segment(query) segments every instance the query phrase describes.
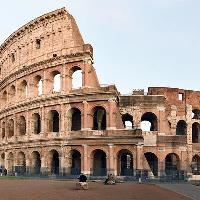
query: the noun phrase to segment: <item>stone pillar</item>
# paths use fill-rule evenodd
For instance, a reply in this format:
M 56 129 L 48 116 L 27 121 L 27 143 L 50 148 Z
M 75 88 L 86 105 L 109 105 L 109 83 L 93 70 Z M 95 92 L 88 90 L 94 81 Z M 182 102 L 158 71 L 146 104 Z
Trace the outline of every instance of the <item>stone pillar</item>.
M 5 157 L 4 161 L 5 159 L 4 163 L 4 167 L 8 170 L 8 152 L 5 152 Z
M 5 117 L 5 141 L 6 143 L 8 139 L 8 135 L 7 124 L 8 124 L 7 121 L 7 117 Z
M 62 136 L 64 136 L 65 130 L 65 107 L 63 103 L 60 105 L 61 110 L 60 108 L 61 112 L 60 117 L 60 132 Z
M 46 126 L 47 128 L 47 119 L 46 121 L 47 117 L 46 115 L 45 117 L 45 107 L 43 106 L 40 107 L 41 119 L 41 134 L 47 135 L 48 132 Z
M 165 107 L 161 106 L 163 107 L 158 107 L 159 112 L 158 125 L 158 132 L 160 133 L 164 133 L 165 131 Z
M 180 151 L 180 170 L 182 170 L 187 171 L 188 169 L 189 162 L 188 164 L 187 148 L 185 147 L 179 147 Z
M 134 105 L 133 110 L 131 113 L 132 116 L 135 116 L 133 118 L 133 122 L 134 128 L 139 129 L 141 128 L 141 114 L 140 107 L 139 106 L 135 106 Z
M 107 100 L 109 101 L 109 120 L 107 120 L 108 124 L 108 128 L 106 129 L 111 130 L 116 129 L 116 118 L 113 116 L 115 116 L 116 108 L 116 102 L 112 99 Z
M 90 175 L 91 171 L 90 173 L 90 168 L 88 164 L 88 157 L 89 159 L 88 154 L 88 145 L 85 144 L 81 146 L 83 146 L 83 163 L 81 167 L 82 174 L 83 173 L 87 175 Z
M 53 87 L 51 81 L 50 81 L 46 71 L 44 69 L 43 73 L 43 77 L 42 84 L 43 82 L 42 87 L 42 95 L 44 95 L 44 96 L 49 94 L 53 91 Z
M 30 127 L 31 125 L 29 117 L 29 112 L 27 109 L 26 114 L 26 132 L 27 138 L 28 140 L 31 134 L 31 128 Z
M 136 160 L 137 158 L 136 165 L 136 169 L 138 170 L 142 170 L 143 168 L 142 160 L 143 158 L 143 146 L 139 144 L 136 146 Z
M 158 158 L 158 176 L 165 176 L 165 159 L 163 160 L 159 160 Z
M 82 117 L 83 115 L 82 122 L 82 127 L 81 125 L 82 129 L 83 130 L 90 130 L 91 129 L 89 125 L 88 124 L 89 120 L 88 117 L 88 102 L 87 101 L 83 101 L 83 113 Z
M 44 152 L 46 153 L 42 153 L 40 160 L 41 158 L 41 174 L 45 175 L 45 176 L 49 174 L 50 172 L 50 168 L 48 164 L 49 164 L 49 155 L 47 153 L 49 152 Z
M 88 71 L 90 67 L 87 62 L 87 60 L 84 60 L 83 63 L 84 69 L 82 71 L 82 87 L 88 87 L 89 85 L 89 80 L 90 82 L 88 75 Z
M 66 69 L 65 74 L 66 78 L 65 76 L 66 81 L 65 83 L 66 85 L 66 89 L 65 87 L 66 93 L 69 93 L 71 91 L 72 87 L 72 77 L 71 77 L 69 69 Z
M 112 144 L 108 144 L 109 148 L 109 167 L 108 172 L 112 174 L 117 175 L 117 169 L 115 169 L 114 162 L 114 145 Z
M 62 70 L 61 83 L 62 81 L 61 88 L 61 93 L 64 94 L 67 92 L 67 78 L 66 69 L 66 65 L 63 64 L 62 66 Z
M 186 116 L 187 130 L 187 142 L 188 144 L 192 144 L 192 106 L 188 104 L 186 106 Z
M 190 173 L 192 172 L 191 164 L 193 156 L 193 151 L 192 144 L 188 144 L 187 147 L 187 164 L 188 162 L 187 167 L 187 172 Z
M 30 155 L 27 153 L 26 156 L 26 174 L 29 174 L 30 173 L 31 165 Z
M 18 129 L 17 125 L 18 121 L 17 123 L 17 117 L 15 113 L 14 115 L 14 140 L 17 141 L 18 133 Z
M 177 122 L 176 121 L 177 111 L 177 107 L 174 105 L 172 105 L 171 108 L 171 117 L 170 121 L 171 125 L 171 133 L 174 135 L 176 135 L 176 126 Z

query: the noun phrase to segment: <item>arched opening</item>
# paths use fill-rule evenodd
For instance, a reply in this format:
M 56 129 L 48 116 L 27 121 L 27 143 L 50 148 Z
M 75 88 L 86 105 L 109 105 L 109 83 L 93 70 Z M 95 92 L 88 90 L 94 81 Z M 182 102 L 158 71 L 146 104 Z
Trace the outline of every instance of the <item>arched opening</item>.
M 19 88 L 20 99 L 22 99 L 22 100 L 28 97 L 28 85 L 26 81 L 24 80 L 23 80 L 20 85 Z
M 129 150 L 123 149 L 124 150 L 120 150 L 118 154 L 118 162 L 117 160 L 118 166 L 118 175 L 123 176 L 132 176 L 133 174 L 133 156 L 131 152 Z
M 71 155 L 72 159 L 71 171 L 71 175 L 79 175 L 81 172 L 81 155 L 79 151 L 75 150 L 73 150 Z
M 192 143 L 198 143 L 199 142 L 200 130 L 200 124 L 196 122 L 192 124 Z
M 13 84 L 10 88 L 9 93 L 9 102 L 15 102 L 16 89 L 14 85 Z
M 8 137 L 9 138 L 13 137 L 14 135 L 14 120 L 13 119 L 9 119 L 8 123 L 7 123 Z
M 147 112 L 146 114 L 145 112 L 141 118 L 141 129 L 144 131 L 158 131 L 158 122 L 157 117 L 154 113 L 150 112 Z
M 25 135 L 26 133 L 26 120 L 24 116 L 20 116 L 19 119 L 19 124 L 18 122 L 19 128 L 19 135 Z
M 8 155 L 8 160 L 7 158 L 8 164 L 8 169 L 7 169 L 9 174 L 13 174 L 14 168 L 14 158 L 13 153 L 10 152 Z
M 192 173 L 195 175 L 200 175 L 200 156 L 196 155 L 194 157 L 193 155 L 191 167 L 192 169 Z
M 51 170 L 51 174 L 59 175 L 59 154 L 56 150 L 52 150 L 50 153 L 51 163 L 51 167 L 50 165 Z
M 59 71 L 54 71 L 53 73 L 52 71 L 53 81 L 53 92 L 60 92 L 61 90 L 61 75 Z
M 39 134 L 41 131 L 41 119 L 39 114 L 38 113 L 34 113 L 33 116 L 34 130 L 34 134 Z
M 176 135 L 186 135 L 187 133 L 187 125 L 185 121 L 183 120 L 179 120 L 181 121 L 178 121 L 176 128 Z
M 158 176 L 158 159 L 157 157 L 154 153 L 148 152 L 144 154 L 150 169 L 154 176 Z
M 106 130 L 106 112 L 105 108 L 101 107 L 102 106 L 98 106 L 94 108 L 93 123 L 93 130 Z
M 192 112 L 192 119 L 200 119 L 200 110 L 198 109 L 193 109 Z
M 180 168 L 180 160 L 177 154 L 173 153 L 171 153 L 167 155 L 165 159 L 165 171 L 166 175 L 176 175 L 177 173 L 178 170 L 179 172 Z
M 6 125 L 4 121 L 2 123 L 2 128 L 1 126 L 2 132 L 2 139 L 6 138 L 5 137 L 5 131 Z
M 35 151 L 33 152 L 32 153 L 32 167 L 33 169 L 32 170 L 33 174 L 40 174 L 41 170 L 41 160 L 39 152 Z
M 7 102 L 7 91 L 4 91 L 2 95 L 2 105 L 5 106 Z
M 97 151 L 96 149 L 93 153 L 93 175 L 96 176 L 106 176 L 107 172 L 106 156 L 106 153 L 102 150 L 97 149 Z
M 50 113 L 49 126 L 50 124 L 49 129 L 49 131 L 52 132 L 59 132 L 59 123 L 60 125 L 59 113 L 55 110 L 54 110 L 50 111 Z
M 73 108 L 70 110 L 71 114 L 71 131 L 76 131 L 81 130 L 81 112 L 80 110 L 76 108 Z
M 123 123 L 125 129 L 133 129 L 134 125 L 133 120 L 133 116 L 129 115 L 131 114 L 125 113 L 127 114 L 122 115 L 122 119 Z
M 73 89 L 82 87 L 82 71 L 80 67 L 76 66 L 71 69 L 72 83 L 72 87 Z
M 25 174 L 26 170 L 26 161 L 25 154 L 23 152 L 19 152 L 17 158 L 17 166 L 15 166 L 15 173 L 16 171 L 18 175 L 22 175 Z

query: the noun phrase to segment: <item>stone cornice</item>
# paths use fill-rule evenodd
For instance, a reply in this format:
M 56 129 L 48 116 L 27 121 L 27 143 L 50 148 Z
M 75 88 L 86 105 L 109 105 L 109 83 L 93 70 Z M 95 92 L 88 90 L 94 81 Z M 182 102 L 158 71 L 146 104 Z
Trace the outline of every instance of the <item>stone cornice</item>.
M 66 8 L 63 8 L 56 10 L 52 12 L 45 14 L 31 21 L 20 28 L 9 36 L 0 47 L 0 55 L 2 52 L 10 42 L 11 42 L 17 37 L 19 37 L 27 31 L 27 30 L 32 29 L 33 29 L 35 25 L 45 21 L 45 20 L 49 20 L 54 17 L 57 16 L 67 14 L 71 16 L 65 9 Z
M 37 109 L 41 107 L 41 106 L 46 107 L 64 104 L 81 103 L 83 102 L 83 100 L 87 99 L 87 102 L 96 102 L 107 101 L 110 97 L 114 97 L 116 95 L 112 92 L 102 92 L 100 91 L 98 92 L 83 93 L 78 95 L 74 93 L 64 94 L 60 94 L 62 93 L 48 95 L 44 97 L 28 98 L 27 100 L 20 102 L 19 101 L 17 105 L 10 106 L 4 109 L 0 110 L 0 119 L 11 115 L 29 110 Z

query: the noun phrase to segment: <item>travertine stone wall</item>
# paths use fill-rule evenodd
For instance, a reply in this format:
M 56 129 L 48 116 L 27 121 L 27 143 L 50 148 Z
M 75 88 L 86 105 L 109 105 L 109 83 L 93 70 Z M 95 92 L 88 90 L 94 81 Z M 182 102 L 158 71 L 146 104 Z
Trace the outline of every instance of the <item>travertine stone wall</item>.
M 39 173 L 46 175 L 55 174 L 66 175 L 83 172 L 90 175 L 101 172 L 101 176 L 109 172 L 118 175 L 136 175 L 138 170 L 148 170 L 153 177 L 169 173 L 169 160 L 172 160 L 170 164 L 178 170 L 192 171 L 191 166 L 200 162 L 200 92 L 169 88 L 149 88 L 148 94 L 144 94 L 144 90 L 134 90 L 132 95 L 125 96 L 120 94 L 114 85 L 100 86 L 93 64 L 93 47 L 89 44 L 85 44 L 74 19 L 66 10 L 62 8 L 37 18 L 13 33 L 0 47 L 0 161 L 0 165 L 8 169 L 9 173 L 18 171 L 35 174 L 39 168 Z M 78 70 L 82 71 L 80 79 L 82 84 L 79 88 L 73 89 L 73 75 Z M 55 75 L 59 75 L 60 90 L 55 91 Z M 149 122 L 151 126 L 149 130 L 141 130 L 143 121 Z M 125 126 L 127 121 L 132 124 L 130 128 Z M 197 163 L 194 158 L 199 160 Z

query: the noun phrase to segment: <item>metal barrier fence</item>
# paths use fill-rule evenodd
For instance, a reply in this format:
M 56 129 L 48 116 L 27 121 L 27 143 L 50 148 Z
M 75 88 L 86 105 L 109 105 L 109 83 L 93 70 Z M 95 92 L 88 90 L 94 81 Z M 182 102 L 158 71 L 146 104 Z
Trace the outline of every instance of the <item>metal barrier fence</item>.
M 160 171 L 158 172 L 158 176 L 153 176 L 151 171 L 145 170 L 128 170 L 121 174 L 117 175 L 117 179 L 122 180 L 128 181 L 145 182 L 180 182 L 187 181 L 187 172 L 182 170 L 174 170 L 168 171 L 166 174 L 166 171 Z M 53 173 L 46 168 L 34 168 L 19 166 L 14 166 L 10 172 L 9 170 L 7 175 L 12 176 L 27 177 L 48 178 L 70 179 L 77 179 L 81 171 L 81 169 L 80 168 L 62 169 L 56 174 Z M 110 171 L 105 168 L 99 168 L 94 170 L 92 169 L 90 170 L 90 174 L 86 176 L 91 180 L 96 179 L 105 179 L 105 178 L 109 172 Z M 4 170 L 3 168 L 2 168 L 1 167 L 2 175 Z

